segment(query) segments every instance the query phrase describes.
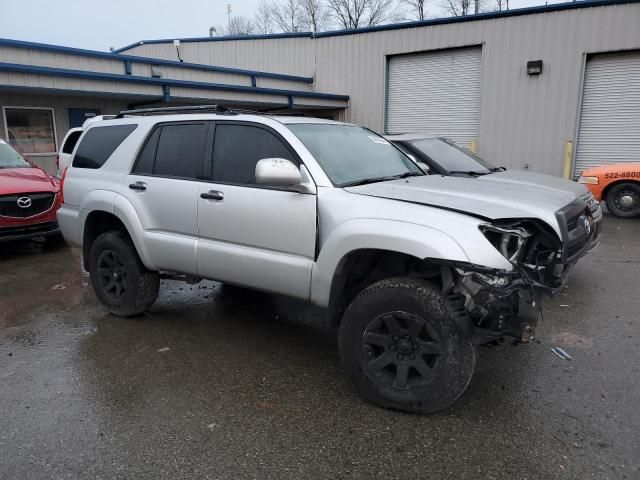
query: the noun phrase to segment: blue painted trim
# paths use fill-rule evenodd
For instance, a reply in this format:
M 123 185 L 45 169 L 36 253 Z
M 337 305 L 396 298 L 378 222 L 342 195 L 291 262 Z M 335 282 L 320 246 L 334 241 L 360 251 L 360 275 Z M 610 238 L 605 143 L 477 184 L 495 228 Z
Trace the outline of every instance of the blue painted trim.
M 151 94 L 128 93 L 114 92 L 106 92 L 96 91 L 67 89 L 46 87 L 24 86 L 9 85 L 5 84 L 0 84 L 0 90 L 4 90 L 36 94 L 67 95 L 74 96 L 81 96 L 102 97 L 122 99 L 124 104 L 129 99 L 134 98 L 139 99 L 162 99 L 159 96 Z
M 172 79 L 121 75 L 108 73 L 74 70 L 52 67 L 35 66 L 0 62 L 0 71 L 23 73 L 41 75 L 109 81 L 163 86 L 164 85 L 177 87 L 198 88 L 206 90 L 215 90 L 272 95 L 301 97 L 341 101 L 348 101 L 350 96 L 315 92 L 268 88 L 202 82 L 198 81 L 176 80 Z
M 175 61 L 156 58 L 97 51 L 53 45 L 9 39 L 4 39 L 0 38 L 0 46 L 29 49 L 35 50 L 44 51 L 111 60 L 129 61 L 133 63 L 159 65 L 213 72 L 244 75 L 298 82 L 311 84 L 315 80 L 311 77 L 293 75 L 217 66 Z
M 0 91 L 4 91 L 34 94 L 41 94 L 79 96 L 79 97 L 86 96 L 97 98 L 107 98 L 118 99 L 125 103 L 132 99 L 138 99 L 142 102 L 136 104 L 139 105 L 158 103 L 163 103 L 163 96 L 132 93 L 106 92 L 102 92 L 83 90 L 62 89 L 45 87 L 23 86 L 0 84 Z M 172 100 L 196 101 L 200 101 L 205 100 L 195 97 L 171 96 Z M 226 105 L 242 105 L 242 101 L 234 100 L 219 102 Z M 289 100 L 285 105 L 290 108 Z M 278 105 L 275 101 L 272 105 Z M 343 108 L 341 107 L 334 107 L 337 109 Z M 324 108 L 319 105 L 319 109 Z M 258 102 L 248 102 L 251 103 L 260 103 Z
M 262 35 L 250 35 L 234 37 L 205 37 L 179 38 L 181 42 L 187 43 L 194 42 L 208 42 L 276 39 L 309 38 L 313 39 L 347 35 L 352 35 L 382 31 L 395 30 L 484 20 L 495 19 L 534 14 L 595 7 L 639 3 L 640 0 L 587 0 L 522 8 L 499 12 L 490 12 L 457 17 L 451 17 L 439 18 L 421 21 L 415 21 L 346 30 L 339 30 L 316 33 L 308 32 L 270 34 Z M 174 39 L 158 39 L 156 40 L 143 40 L 115 50 L 115 52 L 122 52 L 146 44 L 161 44 L 172 43 Z
M 166 85 L 163 85 L 162 90 L 163 88 L 163 100 L 165 103 L 169 103 L 171 101 L 170 86 Z
M 213 42 L 234 40 L 248 40 L 271 39 L 307 38 L 313 37 L 313 32 L 297 32 L 295 33 L 279 33 L 269 34 L 247 35 L 243 35 L 231 37 L 227 37 L 223 36 L 219 37 L 194 37 L 182 39 L 178 39 L 181 41 L 190 42 Z M 146 44 L 152 44 L 173 43 L 174 39 L 158 39 L 156 40 L 142 40 L 114 50 L 114 53 L 118 53 Z

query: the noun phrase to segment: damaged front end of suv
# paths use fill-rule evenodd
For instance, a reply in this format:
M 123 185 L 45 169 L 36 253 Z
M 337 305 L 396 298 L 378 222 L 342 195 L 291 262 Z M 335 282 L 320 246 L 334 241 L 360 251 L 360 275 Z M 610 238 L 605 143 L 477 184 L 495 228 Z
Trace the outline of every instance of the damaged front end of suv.
M 553 296 L 565 286 L 570 272 L 578 259 L 594 249 L 599 242 L 601 212 L 593 213 L 582 200 L 578 200 L 555 213 L 560 235 L 546 223 L 537 219 L 511 219 L 497 220 L 479 225 L 482 235 L 512 264 L 512 270 L 493 269 L 469 263 L 441 261 L 443 276 L 443 289 L 451 315 L 460 322 L 474 325 L 474 341 L 478 344 L 489 344 L 503 341 L 508 337 L 520 342 L 532 341 L 536 325 L 542 316 L 541 301 L 545 294 Z

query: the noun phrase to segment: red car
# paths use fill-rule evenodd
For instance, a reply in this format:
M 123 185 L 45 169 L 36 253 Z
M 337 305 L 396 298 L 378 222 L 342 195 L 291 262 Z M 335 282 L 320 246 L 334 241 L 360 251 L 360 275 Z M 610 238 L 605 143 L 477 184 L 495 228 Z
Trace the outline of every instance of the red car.
M 60 238 L 60 232 L 56 217 L 56 213 L 61 204 L 61 197 L 59 181 L 41 169 L 31 164 L 19 152 L 0 138 L 0 242 L 48 237 Z

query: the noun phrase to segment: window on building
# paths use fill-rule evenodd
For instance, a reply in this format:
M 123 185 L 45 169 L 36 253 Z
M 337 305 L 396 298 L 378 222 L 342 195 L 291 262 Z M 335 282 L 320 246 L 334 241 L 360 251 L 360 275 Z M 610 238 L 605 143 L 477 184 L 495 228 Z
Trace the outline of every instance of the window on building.
M 27 154 L 39 154 L 56 153 L 57 151 L 53 113 L 53 109 L 37 108 L 11 107 L 5 107 L 4 112 L 7 138 L 8 142 L 21 152 Z
M 84 168 L 97 169 L 101 167 L 113 153 L 116 149 L 138 126 L 134 124 L 127 124 L 98 127 L 94 127 L 88 130 L 82 139 L 73 160 L 73 167 L 78 168 Z
M 255 173 L 255 168 L 258 161 L 267 158 L 283 158 L 298 163 L 290 151 L 280 139 L 272 133 L 262 128 L 245 125 L 238 125 L 224 124 L 216 126 L 213 156 L 214 172 L 213 177 L 214 181 L 238 184 L 256 184 Z

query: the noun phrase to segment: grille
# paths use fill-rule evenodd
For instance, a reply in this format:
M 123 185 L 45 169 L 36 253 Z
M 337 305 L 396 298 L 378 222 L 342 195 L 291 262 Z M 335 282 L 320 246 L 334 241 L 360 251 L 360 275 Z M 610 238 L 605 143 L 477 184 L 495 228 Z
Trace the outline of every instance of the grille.
M 57 230 L 58 226 L 57 222 L 48 222 L 39 224 L 22 226 L 10 227 L 0 227 L 0 238 L 15 236 L 43 234 Z
M 599 203 L 591 192 L 587 193 L 580 198 L 587 203 L 589 209 L 592 214 L 596 212 L 599 208 Z
M 0 216 L 14 217 L 19 218 L 30 217 L 46 211 L 50 209 L 54 200 L 54 193 L 30 193 L 28 194 L 23 194 L 0 196 Z M 32 204 L 25 208 L 18 206 L 18 199 L 29 198 Z

